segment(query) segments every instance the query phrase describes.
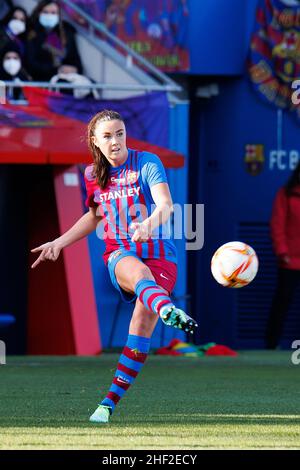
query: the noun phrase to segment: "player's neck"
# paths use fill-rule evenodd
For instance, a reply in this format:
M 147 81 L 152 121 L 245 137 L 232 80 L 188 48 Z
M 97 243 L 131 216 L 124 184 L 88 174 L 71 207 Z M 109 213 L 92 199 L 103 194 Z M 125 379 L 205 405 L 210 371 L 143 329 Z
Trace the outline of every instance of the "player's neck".
M 119 167 L 119 166 L 123 165 L 126 161 L 128 157 L 128 149 L 126 149 L 126 152 L 121 156 L 117 159 L 111 160 L 110 158 L 110 163 L 113 168 Z

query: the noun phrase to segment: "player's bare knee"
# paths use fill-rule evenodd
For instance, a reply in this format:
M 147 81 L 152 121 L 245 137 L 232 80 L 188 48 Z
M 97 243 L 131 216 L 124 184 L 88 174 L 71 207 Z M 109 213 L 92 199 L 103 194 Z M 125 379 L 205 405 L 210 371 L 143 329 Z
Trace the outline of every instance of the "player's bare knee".
M 134 270 L 133 271 L 131 274 L 132 284 L 134 289 L 136 285 L 140 280 L 145 279 L 153 280 L 154 279 L 152 274 L 149 268 L 146 265 L 141 267 L 140 266 Z

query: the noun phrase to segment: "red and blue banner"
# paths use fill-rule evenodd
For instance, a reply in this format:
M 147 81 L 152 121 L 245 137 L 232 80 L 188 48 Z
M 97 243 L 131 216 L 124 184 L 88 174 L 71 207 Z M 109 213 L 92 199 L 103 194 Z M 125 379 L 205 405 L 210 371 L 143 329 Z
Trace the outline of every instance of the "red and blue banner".
M 140 96 L 111 100 L 96 100 L 92 98 L 82 99 L 77 99 L 70 95 L 65 95 L 58 93 L 50 93 L 44 90 L 34 90 L 26 89 L 25 92 L 30 104 L 36 106 L 46 106 L 49 111 L 61 115 L 87 123 L 95 114 L 104 109 L 112 109 L 120 113 L 125 121 L 128 135 L 136 139 L 149 142 L 162 147 L 168 147 L 169 141 L 169 105 L 167 96 L 165 92 L 153 92 Z
M 23 128 L 25 127 L 30 128 L 53 127 L 53 121 L 26 111 L 17 107 L 9 107 L 0 104 L 0 126 L 6 126 L 18 128 Z
M 17 106 L 10 104 L 0 105 L 0 163 L 46 163 L 54 164 L 89 163 L 92 158 L 87 146 L 86 124 L 92 116 L 101 110 L 111 108 L 121 113 L 126 123 L 127 133 L 127 143 L 130 148 L 158 154 L 166 168 L 180 168 L 185 164 L 183 155 L 168 149 L 169 135 L 169 107 L 166 95 L 162 93 L 152 93 L 142 96 L 119 100 L 95 100 L 91 99 L 79 100 L 73 97 L 37 88 L 26 88 L 24 92 L 28 100 L 28 106 Z
M 96 20 L 104 24 L 110 32 L 114 34 L 135 51 L 143 56 L 158 68 L 166 72 L 185 71 L 189 70 L 190 65 L 188 45 L 189 0 L 73 0 L 77 5 Z M 66 6 L 67 11 L 75 20 L 82 24 L 80 17 Z
M 249 69 L 250 77 L 255 89 L 265 101 L 273 104 L 277 107 L 296 112 L 299 119 L 300 117 L 300 106 L 293 103 L 292 98 L 293 91 L 292 84 L 295 80 L 300 79 L 300 3 L 295 0 L 260 0 L 257 9 L 255 30 L 252 37 L 249 61 Z

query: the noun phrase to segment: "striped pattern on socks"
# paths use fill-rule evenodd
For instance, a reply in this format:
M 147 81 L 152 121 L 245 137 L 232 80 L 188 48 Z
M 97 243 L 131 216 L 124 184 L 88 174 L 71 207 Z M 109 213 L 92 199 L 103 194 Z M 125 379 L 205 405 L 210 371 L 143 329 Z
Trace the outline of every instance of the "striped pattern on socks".
M 150 339 L 143 337 L 134 335 L 130 335 L 119 359 L 116 372 L 112 383 L 108 393 L 104 400 L 101 403 L 101 405 L 109 406 L 112 411 L 134 381 L 143 366 L 149 352 L 150 346 Z
M 158 286 L 155 281 L 150 280 L 146 279 L 142 279 L 136 284 L 135 288 L 135 292 L 139 299 L 147 309 L 151 311 L 156 314 L 160 314 L 160 309 L 165 306 L 174 306 L 170 298 L 163 289 Z

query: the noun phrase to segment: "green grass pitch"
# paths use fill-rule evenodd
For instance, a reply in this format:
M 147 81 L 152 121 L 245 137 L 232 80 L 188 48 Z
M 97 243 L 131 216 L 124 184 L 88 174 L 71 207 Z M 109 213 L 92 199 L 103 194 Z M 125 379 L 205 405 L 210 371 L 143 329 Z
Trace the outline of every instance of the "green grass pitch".
M 109 387 L 118 361 L 119 354 L 103 354 L 98 357 L 7 357 L 7 365 L 0 365 L 0 449 L 145 449 L 149 450 L 178 449 L 300 449 L 300 365 L 292 365 L 290 351 L 242 351 L 238 357 L 205 357 L 199 358 L 150 356 L 135 383 L 121 401 L 108 425 L 89 424 L 88 418 Z

